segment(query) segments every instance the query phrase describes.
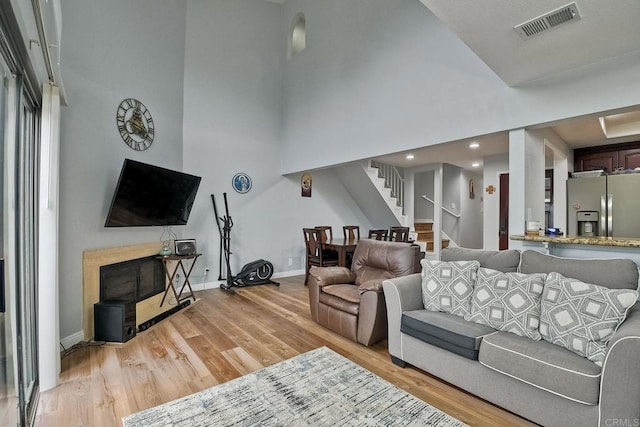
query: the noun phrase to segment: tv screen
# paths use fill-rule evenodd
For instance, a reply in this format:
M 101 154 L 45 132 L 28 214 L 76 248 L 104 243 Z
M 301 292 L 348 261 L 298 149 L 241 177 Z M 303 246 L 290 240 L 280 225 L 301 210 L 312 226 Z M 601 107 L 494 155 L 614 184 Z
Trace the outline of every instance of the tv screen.
M 107 227 L 157 226 L 186 225 L 202 177 L 200 177 L 127 159 L 122 168 L 105 225 Z

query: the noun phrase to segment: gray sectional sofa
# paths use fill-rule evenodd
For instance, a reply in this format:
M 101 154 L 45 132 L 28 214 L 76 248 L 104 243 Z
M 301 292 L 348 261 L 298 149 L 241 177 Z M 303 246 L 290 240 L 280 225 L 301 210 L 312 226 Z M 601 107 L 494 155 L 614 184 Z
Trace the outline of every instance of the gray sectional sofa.
M 640 304 L 633 305 L 626 313 L 626 318 L 606 344 L 604 359 L 597 363 L 572 351 L 543 339 L 537 340 L 467 320 L 459 315 L 425 309 L 421 273 L 383 281 L 383 287 L 387 306 L 389 352 L 394 363 L 403 367 L 408 363 L 536 423 L 547 426 L 640 426 Z M 566 277 L 612 289 L 638 289 L 638 265 L 627 259 L 605 259 L 591 260 L 560 258 L 533 251 L 487 251 L 459 248 L 446 248 L 441 255 L 442 262 L 478 260 L 480 267 L 502 272 L 539 273 L 557 272 Z

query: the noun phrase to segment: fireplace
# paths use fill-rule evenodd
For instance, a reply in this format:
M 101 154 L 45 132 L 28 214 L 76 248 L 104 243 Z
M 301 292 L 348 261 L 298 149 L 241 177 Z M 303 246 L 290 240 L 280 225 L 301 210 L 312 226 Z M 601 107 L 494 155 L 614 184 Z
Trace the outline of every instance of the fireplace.
M 100 267 L 100 302 L 116 301 L 127 302 L 138 302 L 163 292 L 165 289 L 165 273 L 162 261 L 153 256 L 129 260 L 112 264 L 104 265 Z
M 109 247 L 84 250 L 82 255 L 83 271 L 83 290 L 82 294 L 83 306 L 83 339 L 91 339 L 94 335 L 94 305 L 100 301 L 100 270 L 102 266 L 148 257 L 155 257 L 163 247 L 161 241 L 150 242 L 125 246 Z M 163 292 L 136 303 L 136 326 L 153 318 L 175 306 L 167 303 L 161 305 Z M 167 278 L 163 276 L 163 282 L 166 290 Z

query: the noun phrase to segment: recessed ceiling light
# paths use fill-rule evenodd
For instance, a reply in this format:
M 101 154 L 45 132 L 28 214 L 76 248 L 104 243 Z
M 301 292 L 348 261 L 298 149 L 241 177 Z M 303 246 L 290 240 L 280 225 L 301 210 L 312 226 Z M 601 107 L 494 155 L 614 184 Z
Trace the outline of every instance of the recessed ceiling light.
M 414 159 L 414 155 L 412 154 L 407 154 L 406 157 L 407 160 L 412 160 Z
M 469 144 L 469 148 L 474 149 L 475 149 L 479 148 L 480 144 L 477 142 L 472 142 Z
M 610 116 L 599 117 L 600 125 L 604 133 L 607 138 L 612 138 L 628 136 L 640 134 L 640 111 L 631 111 L 631 112 L 609 115 Z
M 478 162 L 473 162 L 471 166 L 475 168 L 476 168 L 480 166 L 480 163 Z

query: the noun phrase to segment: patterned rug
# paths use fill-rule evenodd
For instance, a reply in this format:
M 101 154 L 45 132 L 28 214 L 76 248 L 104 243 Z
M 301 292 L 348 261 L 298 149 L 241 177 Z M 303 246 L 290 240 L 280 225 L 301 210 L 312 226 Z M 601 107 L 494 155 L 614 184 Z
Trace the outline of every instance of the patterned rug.
M 322 347 L 236 379 L 177 400 L 124 417 L 124 427 L 177 426 L 201 427 L 206 426 L 414 426 L 465 426 L 465 424 L 414 397 L 381 378 L 327 348 Z

